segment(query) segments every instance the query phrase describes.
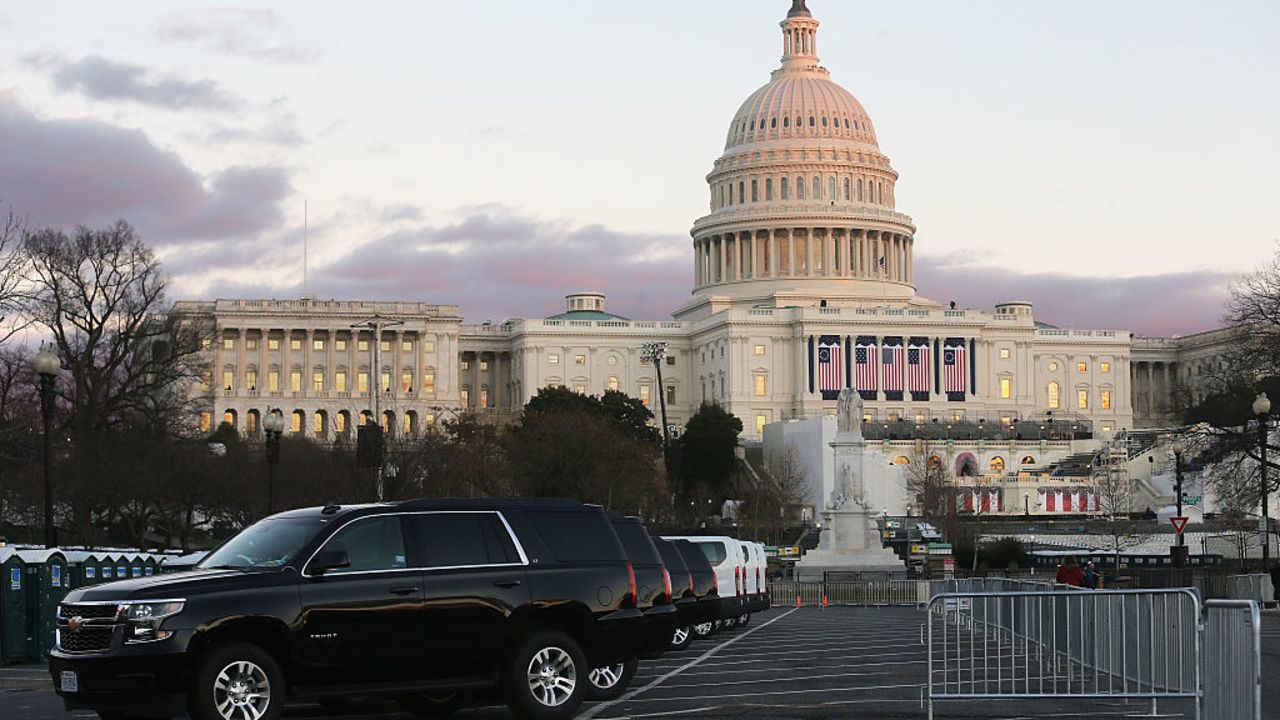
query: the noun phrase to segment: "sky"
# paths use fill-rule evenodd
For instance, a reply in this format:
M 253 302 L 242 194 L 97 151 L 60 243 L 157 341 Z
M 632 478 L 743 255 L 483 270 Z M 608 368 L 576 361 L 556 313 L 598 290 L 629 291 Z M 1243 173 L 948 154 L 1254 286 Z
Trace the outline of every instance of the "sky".
M 0 202 L 33 225 L 69 228 L 128 220 L 156 250 L 171 277 L 170 300 L 230 297 L 389 299 L 458 304 L 468 323 L 556 313 L 572 290 L 604 290 L 611 311 L 633 318 L 662 319 L 687 300 L 692 286 L 691 224 L 708 210 L 706 180 L 736 109 L 780 62 L 780 29 L 790 0 L 648 0 L 644 3 L 502 0 L 341 3 L 309 1 L 236 6 L 195 2 L 36 2 L 0 4 Z M 1271 259 L 1280 238 L 1280 38 L 1280 4 L 1268 0 L 1075 2 L 811 0 L 823 65 L 868 108 L 881 146 L 899 173 L 896 207 L 916 221 L 916 282 L 922 296 L 984 310 L 1005 299 L 1032 299 L 1038 319 L 1064 326 L 1124 329 L 1147 335 L 1184 334 L 1217 327 L 1230 282 Z M 304 205 L 308 272 L 303 284 Z

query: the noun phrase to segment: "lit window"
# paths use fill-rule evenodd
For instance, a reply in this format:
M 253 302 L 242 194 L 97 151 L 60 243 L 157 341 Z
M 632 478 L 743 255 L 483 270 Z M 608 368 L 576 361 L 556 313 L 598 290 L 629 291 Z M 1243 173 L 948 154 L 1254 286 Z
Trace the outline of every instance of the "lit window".
M 335 390 L 339 392 L 346 392 L 347 388 L 347 372 L 343 370 L 335 372 Z
M 954 410 L 951 414 L 951 419 L 954 421 L 963 421 L 965 413 L 963 410 Z
M 1009 359 L 1011 356 L 1011 351 L 1007 348 L 1000 348 L 1000 359 Z
M 1000 397 L 1003 399 L 1010 399 L 1012 396 L 1012 378 L 1000 378 Z
M 667 404 L 674 404 L 676 401 L 676 390 L 675 386 L 667 386 L 666 390 L 667 396 Z
M 1061 401 L 1060 394 L 1060 385 L 1056 382 L 1050 382 L 1047 389 L 1048 401 L 1048 407 L 1051 409 L 1056 409 L 1060 408 Z
M 231 338 L 224 338 L 223 342 L 223 346 L 224 350 L 233 350 L 235 346 L 235 341 Z
M 359 372 L 357 375 L 357 391 L 361 393 L 368 393 L 369 389 L 369 372 Z
M 1100 372 L 1105 373 L 1109 373 L 1111 370 L 1111 363 L 1105 361 L 1100 363 L 1100 369 L 1099 367 Z
M 402 427 L 402 432 L 407 435 L 413 433 L 413 416 L 411 413 L 407 413 L 403 416 Z
M 380 390 L 385 393 L 390 392 L 392 380 L 391 377 L 391 373 L 387 371 L 383 371 L 380 375 Z
M 345 412 L 339 412 L 335 417 L 335 430 L 339 433 L 345 433 L 347 430 L 347 418 Z
M 643 405 L 649 406 L 651 399 L 651 390 L 650 385 L 644 384 L 640 386 L 640 399 Z
M 203 433 L 207 433 L 211 431 L 211 414 L 207 412 L 202 412 L 199 417 L 199 431 Z
M 1100 401 L 1102 409 L 1107 410 L 1112 409 L 1112 392 L 1108 388 L 1101 391 Z
M 250 350 L 254 350 L 258 349 L 258 340 L 255 338 L 247 338 L 246 341 L 246 349 Z
M 381 352 L 391 352 L 391 342 L 388 340 L 381 340 L 380 343 L 379 348 Z
M 575 364 L 580 365 L 586 365 L 586 355 L 575 355 Z
M 479 368 L 482 372 L 489 370 L 489 365 L 487 361 L 481 360 Z
M 756 414 L 756 434 L 760 436 L 763 432 L 764 427 L 767 421 L 766 415 L 762 414 Z
M 460 363 L 460 370 L 470 370 L 470 362 L 466 360 L 462 360 Z
M 280 350 L 280 340 L 277 338 L 268 338 L 268 350 Z
M 1005 462 L 1003 458 L 999 456 L 996 456 L 991 459 L 989 463 L 989 469 L 993 472 L 1003 472 L 1005 468 Z
M 1089 394 L 1087 390 L 1077 390 L 1077 407 L 1080 409 L 1088 409 L 1089 405 Z
M 1088 371 L 1088 366 L 1086 362 L 1082 361 L 1077 362 L 1077 371 L 1080 373 L 1084 373 Z
M 357 343 L 357 347 L 358 351 L 363 352 L 367 352 L 369 349 L 369 344 L 368 340 L 360 339 Z
M 250 411 L 246 416 L 246 431 L 252 434 L 258 432 L 258 416 L 256 411 Z
M 435 373 L 430 371 L 424 373 L 423 378 L 423 392 L 429 394 L 433 394 L 436 392 L 435 385 Z
M 1102 432 L 1106 433 L 1110 433 L 1112 430 L 1112 426 L 1108 425 L 1103 425 L 1102 428 Z
M 1050 362 L 1049 365 L 1049 371 L 1054 372 L 1058 371 L 1058 364 L 1055 362 Z
M 318 436 L 324 435 L 326 430 L 325 423 L 325 416 L 321 413 L 316 413 L 313 417 L 313 433 Z
M 434 412 L 428 412 L 425 416 L 425 421 L 428 426 L 433 426 L 436 421 L 436 417 Z
M 436 350 L 436 344 L 434 340 L 423 340 L 422 343 L 422 352 L 425 354 L 430 353 L 434 353 Z
M 463 407 L 470 407 L 470 392 L 468 388 L 462 388 L 460 392 L 460 397 L 461 403 Z
M 268 390 L 271 392 L 276 392 L 280 391 L 280 374 L 278 370 L 271 370 L 268 374 Z
M 413 352 L 413 342 L 409 340 L 404 340 L 406 341 L 402 341 L 402 352 Z
M 757 374 L 754 376 L 755 394 L 758 397 L 762 397 L 766 395 L 767 385 L 767 376 L 763 374 Z
M 290 390 L 293 392 L 301 392 L 302 389 L 301 384 L 301 371 L 292 371 L 290 374 Z
M 619 387 L 619 382 L 617 376 L 609 376 L 606 385 L 607 389 L 614 392 L 618 391 Z
M 413 377 L 412 372 L 408 371 L 402 372 L 401 385 L 403 391 L 408 392 L 412 390 L 413 382 Z
M 290 429 L 292 433 L 298 433 L 302 432 L 303 414 L 300 410 L 299 412 L 294 412 L 291 417 L 291 427 Z
M 765 345 L 754 345 L 754 354 L 757 356 L 761 356 L 765 355 Z
M 235 374 L 234 370 L 224 370 L 223 375 L 223 386 L 224 390 L 229 391 L 233 389 L 234 385 L 234 378 Z
M 290 349 L 294 351 L 300 351 L 302 347 L 302 343 L 301 339 L 290 339 Z
M 318 371 L 313 373 L 313 390 L 317 392 L 323 392 L 325 383 L 323 371 Z
M 250 369 L 245 371 L 245 384 L 246 388 L 252 391 L 257 391 L 257 371 L 254 369 Z
M 335 350 L 341 352 L 347 350 L 347 339 L 335 339 Z
M 547 358 L 548 364 L 553 365 L 558 365 L 560 361 L 560 358 L 558 354 L 549 354 Z
M 321 339 L 313 339 L 313 351 L 323 351 L 325 347 L 325 340 Z
M 201 338 L 201 349 L 207 350 L 211 348 L 212 344 L 211 339 L 207 338 Z
M 1012 416 L 1006 415 L 1001 417 L 1001 422 L 1003 426 L 1007 427 L 1012 424 Z
M 575 392 L 579 394 L 586 394 L 586 384 L 581 382 L 575 382 L 574 385 Z

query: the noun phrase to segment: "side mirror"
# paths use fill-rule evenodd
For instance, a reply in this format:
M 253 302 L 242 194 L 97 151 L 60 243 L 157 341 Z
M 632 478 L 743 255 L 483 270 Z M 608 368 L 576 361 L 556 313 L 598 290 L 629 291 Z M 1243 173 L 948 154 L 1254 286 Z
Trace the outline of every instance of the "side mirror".
M 308 568 L 309 572 L 314 575 L 319 576 L 329 571 L 349 567 L 350 561 L 348 552 L 344 550 L 325 550 L 318 553 L 313 559 Z

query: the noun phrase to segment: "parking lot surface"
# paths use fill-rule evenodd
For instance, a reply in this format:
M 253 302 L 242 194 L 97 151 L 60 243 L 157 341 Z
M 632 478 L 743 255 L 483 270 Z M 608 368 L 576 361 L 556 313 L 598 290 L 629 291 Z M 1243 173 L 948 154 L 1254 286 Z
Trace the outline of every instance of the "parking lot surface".
M 747 628 L 723 632 L 710 642 L 696 643 L 686 650 L 642 663 L 629 691 L 616 701 L 586 705 L 579 717 L 588 720 L 615 720 L 651 718 L 886 718 L 924 718 L 921 695 L 926 679 L 927 654 L 920 642 L 921 612 L 911 608 L 832 608 L 825 610 L 780 608 L 756 615 Z M 1150 713 L 1150 701 L 992 700 L 939 703 L 935 716 L 941 718 L 1010 718 L 1133 717 Z M 96 717 L 90 713 L 65 713 L 41 668 L 21 666 L 0 669 L 0 716 L 36 720 L 52 720 L 73 717 Z M 1280 617 L 1266 617 L 1263 633 L 1264 717 L 1280 717 L 1280 683 L 1268 682 L 1280 674 Z M 411 718 L 390 705 L 365 708 L 359 715 L 327 715 L 314 705 L 289 708 L 288 718 Z M 462 720 L 510 720 L 514 717 L 505 707 L 467 709 L 456 716 Z M 1159 708 L 1163 717 L 1194 717 L 1190 702 L 1161 701 Z

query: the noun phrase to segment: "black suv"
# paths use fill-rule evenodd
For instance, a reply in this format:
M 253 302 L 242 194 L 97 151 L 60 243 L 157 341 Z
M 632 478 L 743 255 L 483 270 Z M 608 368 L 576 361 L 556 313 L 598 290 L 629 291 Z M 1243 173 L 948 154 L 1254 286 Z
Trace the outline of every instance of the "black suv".
M 70 592 L 58 610 L 58 641 L 50 656 L 50 673 L 68 709 L 95 709 L 105 718 L 164 717 L 189 711 L 196 720 L 276 720 L 286 701 L 374 697 L 397 698 L 408 710 L 433 717 L 447 714 L 468 691 L 497 692 L 521 717 L 571 718 L 586 694 L 589 670 L 633 658 L 670 636 L 648 637 L 630 562 L 602 509 L 567 500 L 420 500 L 374 505 L 314 508 L 280 513 L 256 523 L 216 549 L 192 571 L 92 586 Z

